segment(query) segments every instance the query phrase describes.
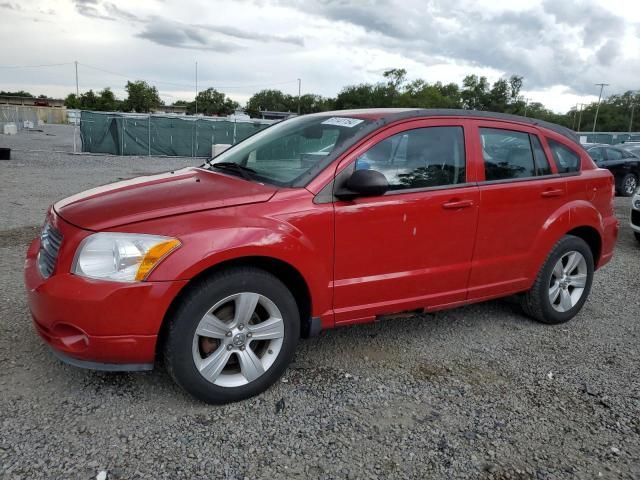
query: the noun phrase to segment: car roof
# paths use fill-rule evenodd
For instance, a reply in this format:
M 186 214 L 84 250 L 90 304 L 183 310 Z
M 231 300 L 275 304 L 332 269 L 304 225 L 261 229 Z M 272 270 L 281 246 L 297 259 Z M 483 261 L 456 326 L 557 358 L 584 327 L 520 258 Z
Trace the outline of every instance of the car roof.
M 490 119 L 539 126 L 550 130 L 563 136 L 580 145 L 579 139 L 576 133 L 567 127 L 537 119 L 510 114 L 486 111 L 458 109 L 431 109 L 409 108 L 370 108 L 364 109 L 341 110 L 317 113 L 316 115 L 344 117 L 351 117 L 381 121 L 386 124 L 395 121 L 420 117 L 456 117 L 479 118 Z

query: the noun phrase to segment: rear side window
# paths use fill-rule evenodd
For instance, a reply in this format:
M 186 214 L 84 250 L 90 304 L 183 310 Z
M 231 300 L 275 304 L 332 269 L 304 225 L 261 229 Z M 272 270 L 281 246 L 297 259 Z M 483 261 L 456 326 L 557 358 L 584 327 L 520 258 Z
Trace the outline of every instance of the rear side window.
M 597 147 L 589 150 L 588 152 L 592 159 L 596 162 L 600 162 L 604 161 L 604 155 L 603 148 L 599 147 Z
M 355 168 L 376 170 L 384 175 L 389 183 L 391 190 L 398 190 L 453 185 L 466 182 L 464 136 L 462 127 L 428 127 L 410 130 L 396 134 L 383 140 L 375 145 L 359 157 L 356 161 Z
M 581 163 L 580 157 L 577 153 L 564 145 L 552 139 L 548 139 L 549 146 L 551 150 L 558 169 L 558 173 L 564 173 L 579 172 Z
M 525 178 L 536 176 L 534 158 L 528 133 L 507 130 L 488 128 L 480 128 L 480 132 L 485 168 L 485 177 L 486 181 L 496 180 Z
M 623 154 L 621 150 L 611 148 L 607 148 L 607 155 L 609 160 L 620 160 L 623 158 Z

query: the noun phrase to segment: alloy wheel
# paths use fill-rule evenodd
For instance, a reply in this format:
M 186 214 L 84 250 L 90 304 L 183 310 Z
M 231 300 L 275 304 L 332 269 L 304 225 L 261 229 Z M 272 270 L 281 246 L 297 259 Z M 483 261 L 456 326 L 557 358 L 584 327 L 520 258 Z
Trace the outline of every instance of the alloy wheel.
M 631 175 L 629 175 L 625 180 L 623 187 L 624 190 L 626 194 L 631 195 L 635 192 L 637 185 L 637 181 L 635 176 Z
M 566 253 L 558 260 L 553 269 L 551 276 L 548 295 L 551 305 L 557 312 L 565 312 L 571 309 L 578 303 L 582 296 L 586 286 L 588 273 L 586 260 L 582 254 L 576 251 L 571 251 Z
M 242 292 L 224 298 L 211 307 L 201 319 L 195 331 L 192 349 L 194 364 L 202 376 L 208 381 L 222 387 L 239 387 L 252 382 L 265 373 L 274 363 L 282 347 L 284 338 L 284 323 L 281 312 L 271 300 L 260 294 L 249 292 Z

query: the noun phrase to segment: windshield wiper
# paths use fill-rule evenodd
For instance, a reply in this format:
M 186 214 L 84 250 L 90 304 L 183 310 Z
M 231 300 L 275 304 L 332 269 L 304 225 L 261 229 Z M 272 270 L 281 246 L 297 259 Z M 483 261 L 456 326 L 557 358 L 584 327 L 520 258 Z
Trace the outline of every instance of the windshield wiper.
M 257 172 L 251 168 L 232 162 L 220 162 L 208 164 L 212 167 L 224 170 L 232 170 L 240 174 L 244 179 L 248 180 L 252 180 L 251 174 L 256 174 Z

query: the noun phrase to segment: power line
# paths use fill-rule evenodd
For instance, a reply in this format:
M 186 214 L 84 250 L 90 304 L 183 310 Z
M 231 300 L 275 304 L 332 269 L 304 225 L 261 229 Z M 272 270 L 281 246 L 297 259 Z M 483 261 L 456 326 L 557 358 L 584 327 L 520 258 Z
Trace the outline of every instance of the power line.
M 76 78 L 78 65 L 94 70 L 120 77 L 128 79 L 137 78 L 141 78 L 136 75 L 129 75 L 100 67 L 80 62 L 75 61 L 73 62 L 67 62 L 50 64 L 28 65 L 0 65 L 0 69 L 19 69 L 42 68 L 74 65 L 76 70 Z M 297 83 L 300 79 L 293 79 L 284 81 L 256 84 L 232 85 L 212 85 L 208 88 L 213 88 L 218 90 L 229 89 L 259 88 L 264 88 Z M 144 80 L 152 84 L 156 84 L 167 85 L 182 88 L 192 89 L 195 85 L 183 83 L 169 82 L 160 80 L 148 79 L 142 78 Z M 207 80 L 203 81 L 198 79 L 197 84 L 216 83 L 211 80 Z
M 64 66 L 72 65 L 75 63 L 73 62 L 67 62 L 65 63 L 48 64 L 30 65 L 0 65 L 0 68 L 5 69 L 18 69 L 39 68 L 47 67 Z
M 83 63 L 78 63 L 81 65 L 88 68 L 106 73 L 113 75 L 118 76 L 129 79 L 134 78 L 139 78 L 134 75 L 127 75 L 120 73 L 108 70 L 98 67 L 90 65 Z M 159 80 L 145 79 L 150 83 L 156 83 L 170 85 L 180 87 L 185 87 L 192 88 L 194 85 L 161 81 Z
M 273 86 L 296 83 L 298 79 L 269 83 L 242 85 L 213 85 L 209 88 L 221 89 L 240 88 L 257 88 Z M 128 75 L 83 63 L 78 64 L 95 70 L 129 79 L 134 78 L 141 78 L 135 75 Z M 189 84 L 170 82 L 142 78 L 150 83 L 156 83 L 188 88 L 194 88 L 194 84 Z M 205 84 L 210 82 L 213 83 L 213 80 L 204 80 L 198 79 L 198 84 L 200 85 Z

